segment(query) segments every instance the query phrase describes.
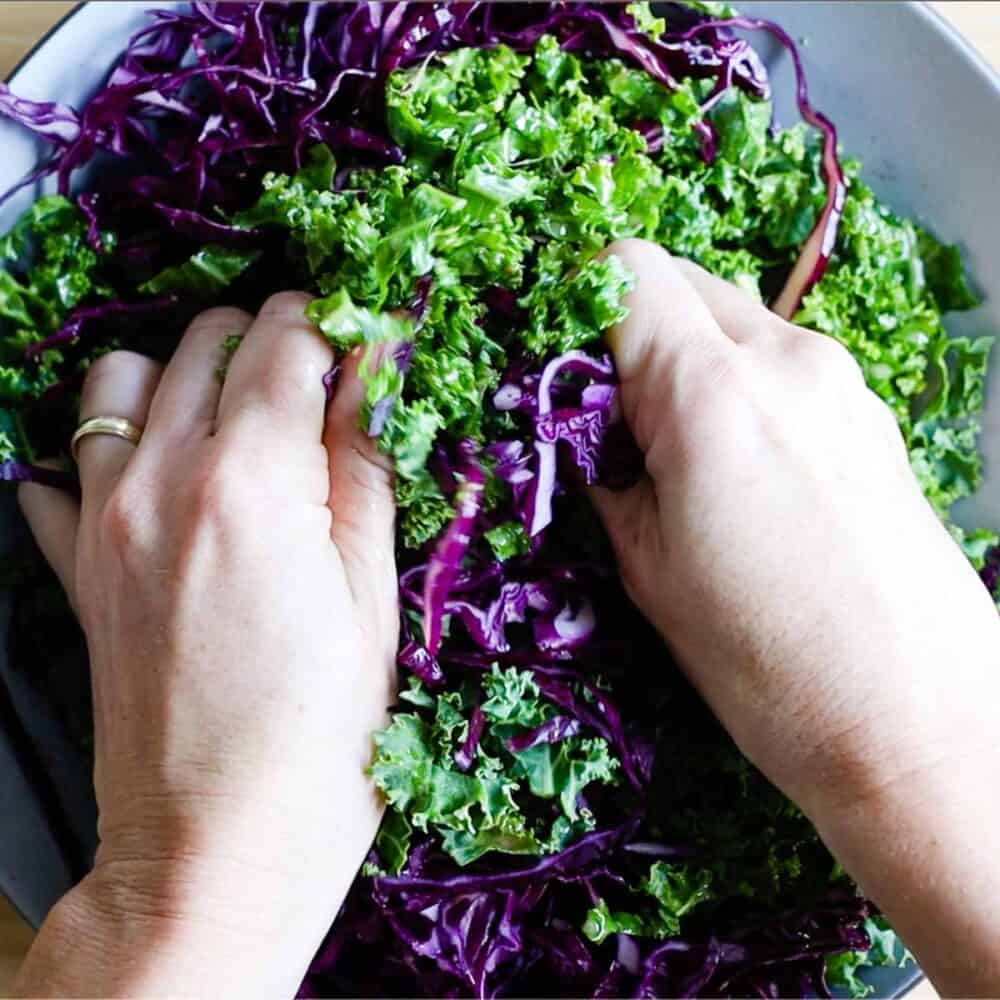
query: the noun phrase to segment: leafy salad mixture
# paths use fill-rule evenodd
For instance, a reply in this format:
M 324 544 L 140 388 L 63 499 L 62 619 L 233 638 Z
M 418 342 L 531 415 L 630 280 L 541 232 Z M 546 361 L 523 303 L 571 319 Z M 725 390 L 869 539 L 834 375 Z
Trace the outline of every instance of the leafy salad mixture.
M 978 484 L 977 423 L 990 340 L 948 337 L 940 314 L 974 305 L 957 251 L 881 204 L 837 150 L 833 125 L 810 105 L 794 45 L 778 26 L 741 17 L 718 3 L 666 4 L 662 19 L 640 4 L 478 3 L 206 3 L 152 12 L 103 85 L 81 109 L 19 98 L 0 85 L 0 112 L 45 139 L 46 153 L 26 183 L 55 174 L 59 193 L 38 198 L 0 243 L 0 469 L 5 480 L 38 479 L 73 489 L 73 472 L 39 469 L 35 456 L 62 453 L 75 423 L 77 390 L 91 360 L 119 345 L 167 358 L 190 315 L 212 303 L 256 308 L 268 293 L 295 285 L 316 294 L 308 314 L 340 353 L 366 344 L 364 426 L 395 463 L 402 628 L 399 706 L 376 740 L 371 772 L 389 807 L 375 846 L 301 989 L 304 995 L 825 995 L 832 984 L 863 996 L 859 967 L 902 961 L 903 948 L 822 847 L 808 821 L 743 758 L 673 666 L 661 641 L 625 598 L 608 544 L 579 484 L 630 485 L 642 463 L 619 414 L 615 372 L 601 335 L 622 317 L 632 275 L 600 251 L 616 238 L 643 236 L 699 263 L 790 318 L 842 340 L 899 420 L 919 482 L 941 516 Z M 802 123 L 784 129 L 772 121 L 768 74 L 746 37 L 772 34 L 796 60 Z M 24 571 L 14 629 L 75 635 L 66 609 L 39 567 Z M 992 589 L 1000 569 L 993 534 L 951 528 Z

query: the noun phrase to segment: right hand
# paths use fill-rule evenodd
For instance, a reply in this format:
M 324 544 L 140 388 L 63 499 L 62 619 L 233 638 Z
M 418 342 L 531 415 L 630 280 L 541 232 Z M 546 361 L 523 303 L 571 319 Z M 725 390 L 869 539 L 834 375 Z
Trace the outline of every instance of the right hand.
M 631 597 L 667 640 L 682 667 L 748 757 L 810 816 L 836 855 L 887 913 L 938 983 L 968 993 L 1000 984 L 1000 873 L 996 862 L 1000 749 L 995 713 L 1000 701 L 1000 618 L 982 583 L 920 493 L 892 414 L 866 387 L 859 367 L 836 341 L 785 322 L 730 285 L 644 241 L 629 240 L 609 248 L 638 277 L 628 317 L 609 335 L 621 382 L 623 413 L 645 456 L 647 476 L 626 493 L 593 490 Z
M 1000 633 L 996 609 L 975 573 L 920 493 L 892 414 L 865 385 L 859 367 L 838 342 L 783 321 L 734 287 L 646 242 L 634 240 L 610 248 L 638 278 L 627 319 L 610 334 L 621 380 L 624 414 L 646 458 L 647 477 L 625 494 L 594 491 L 630 595 L 666 638 L 695 683 L 747 755 L 777 784 L 807 807 L 816 793 L 850 796 L 952 750 L 956 732 L 974 738 L 967 724 L 976 704 L 961 691 L 997 690 L 997 667 Z

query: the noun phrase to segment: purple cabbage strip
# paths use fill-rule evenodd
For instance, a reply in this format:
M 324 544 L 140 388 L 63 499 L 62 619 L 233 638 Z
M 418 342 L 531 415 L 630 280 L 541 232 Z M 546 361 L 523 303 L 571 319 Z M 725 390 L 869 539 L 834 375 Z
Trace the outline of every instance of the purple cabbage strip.
M 433 275 L 429 273 L 419 278 L 416 283 L 415 294 L 408 311 L 418 329 L 422 323 L 428 310 L 430 297 L 433 286 Z M 412 344 L 408 344 L 410 350 L 412 353 Z
M 178 300 L 176 295 L 170 293 L 150 299 L 131 302 L 113 300 L 89 306 L 78 307 L 70 313 L 59 329 L 41 341 L 28 344 L 25 349 L 25 357 L 36 358 L 46 350 L 76 341 L 80 336 L 85 324 L 94 320 L 103 320 L 113 315 L 130 314 L 138 314 L 154 312 L 174 306 Z
M 578 734 L 582 728 L 582 724 L 578 719 L 563 715 L 559 715 L 534 728 L 518 734 L 508 739 L 505 745 L 513 752 L 519 752 L 543 743 L 556 743 Z
M 566 677 L 566 672 L 536 666 L 531 669 L 540 691 L 547 698 L 584 725 L 600 734 L 613 749 L 621 762 L 623 772 L 634 789 L 643 794 L 646 790 L 646 782 L 637 769 L 619 712 L 607 694 L 584 680 L 574 678 L 577 687 L 586 690 L 589 701 L 577 694 L 573 683 L 560 678 L 560 674 Z
M 449 593 L 471 541 L 474 523 L 481 507 L 485 476 L 478 459 L 478 449 L 469 441 L 459 446 L 463 461 L 459 471 L 462 479 L 457 491 L 454 517 L 436 544 L 424 576 L 423 603 L 423 626 L 425 647 L 432 654 L 436 653 L 440 645 L 442 620 Z
M 339 359 L 334 361 L 329 370 L 324 374 L 322 379 L 325 392 L 326 403 L 332 401 L 336 391 L 342 367 L 342 363 Z
M 691 851 L 670 845 L 657 842 L 649 842 L 637 841 L 623 845 L 623 851 L 637 855 L 662 859 L 690 855 Z
M 30 171 L 12 186 L 0 195 L 0 207 L 20 191 L 37 183 L 56 171 L 58 167 L 58 156 L 51 156 L 47 159 L 40 161 L 38 165 Z
M 491 600 L 486 599 L 482 606 L 473 600 L 464 598 L 449 600 L 444 606 L 443 611 L 458 618 L 474 643 L 487 653 L 502 653 L 510 649 L 505 629 L 512 624 L 526 622 L 528 609 L 543 614 L 554 610 L 555 604 L 551 586 L 544 582 L 529 582 L 505 581 L 500 587 L 496 597 Z M 426 595 L 424 605 L 426 615 Z
M 375 370 L 390 357 L 400 374 L 405 374 L 412 358 L 413 344 L 408 341 L 385 341 L 371 345 L 365 357 L 365 364 Z M 381 434 L 395 406 L 397 399 L 397 395 L 388 395 L 379 399 L 371 406 L 366 433 L 374 438 Z
M 550 361 L 545 367 L 538 385 L 536 408 L 536 436 L 533 444 L 536 460 L 534 476 L 527 486 L 525 498 L 525 528 L 530 538 L 536 536 L 548 526 L 552 519 L 552 501 L 556 486 L 556 440 L 563 438 L 572 444 L 588 466 L 591 454 L 600 443 L 600 417 L 581 417 L 572 429 L 564 423 L 570 418 L 564 415 L 561 428 L 552 406 L 553 384 L 561 374 L 576 374 L 591 378 L 611 378 L 614 374 L 614 366 L 609 358 L 595 359 L 584 352 L 578 350 L 568 352 Z M 593 469 L 593 478 L 587 481 L 596 481 L 596 464 Z
M 632 123 L 631 127 L 643 137 L 647 145 L 646 153 L 651 156 L 661 152 L 664 147 L 665 138 L 663 128 L 656 120 L 639 120 Z
M 591 640 L 596 629 L 596 614 L 592 603 L 584 597 L 576 602 L 576 607 L 567 602 L 552 618 L 542 617 L 534 623 L 533 632 L 536 647 L 545 654 L 557 651 L 572 651 L 581 648 Z
M 980 572 L 980 576 L 988 591 L 992 594 L 996 594 L 1000 580 L 1000 546 L 994 546 L 987 553 L 982 570 Z
M 76 204 L 88 222 L 87 241 L 91 248 L 97 252 L 102 252 L 103 248 L 100 232 L 97 211 L 99 196 L 93 193 L 88 192 L 77 195 Z
M 593 408 L 581 410 L 573 409 L 557 410 L 539 415 L 535 422 L 536 438 L 536 451 L 542 448 L 554 448 L 559 441 L 565 442 L 571 449 L 575 463 L 583 474 L 584 482 L 590 485 L 598 482 L 600 457 L 606 430 L 609 424 L 610 408 Z
M 35 483 L 59 489 L 68 492 L 78 492 L 79 486 L 77 479 L 73 474 L 57 469 L 53 469 L 28 463 L 11 460 L 0 461 L 0 481 L 15 483 Z
M 618 826 L 589 833 L 558 853 L 542 857 L 529 865 L 510 869 L 502 872 L 461 874 L 442 879 L 410 878 L 403 876 L 379 876 L 374 880 L 377 891 L 389 895 L 396 893 L 446 898 L 471 892 L 516 888 L 539 881 L 544 876 L 566 879 L 580 878 L 585 870 L 614 849 L 633 832 L 638 824 L 636 820 L 630 820 Z
M 479 743 L 485 730 L 486 718 L 480 707 L 476 706 L 472 712 L 468 726 L 468 733 L 460 748 L 455 752 L 454 759 L 457 768 L 464 772 L 471 768 L 477 755 Z
M 803 298 L 822 276 L 834 251 L 837 235 L 846 197 L 846 182 L 837 154 L 837 135 L 835 127 L 826 116 L 814 108 L 810 101 L 803 65 L 795 41 L 778 25 L 763 18 L 736 17 L 731 19 L 700 22 L 677 37 L 683 42 L 707 30 L 726 31 L 733 29 L 760 30 L 767 32 L 785 48 L 792 58 L 796 79 L 796 103 L 802 118 L 823 135 L 822 168 L 827 187 L 826 201 L 814 228 L 805 242 L 783 288 L 770 308 L 781 317 L 789 320 L 797 311 Z
M 494 462 L 493 473 L 511 488 L 516 509 L 523 512 L 526 508 L 526 501 L 529 485 L 536 475 L 531 467 L 532 454 L 527 449 L 522 441 L 514 440 L 495 443 L 487 446 L 484 453 Z
M 166 204 L 150 199 L 146 204 L 149 209 L 165 219 L 174 233 L 198 242 L 208 242 L 239 246 L 258 246 L 261 240 L 261 233 L 257 230 L 228 225 L 211 219 L 199 212 Z
M 426 686 L 432 689 L 441 688 L 445 682 L 445 675 L 438 660 L 423 646 L 412 639 L 405 639 L 397 654 L 397 665 L 415 676 Z
M 0 82 L 0 115 L 18 123 L 56 146 L 66 148 L 79 139 L 81 126 L 79 117 L 73 109 L 55 102 L 37 102 L 18 97 L 12 93 L 7 84 Z

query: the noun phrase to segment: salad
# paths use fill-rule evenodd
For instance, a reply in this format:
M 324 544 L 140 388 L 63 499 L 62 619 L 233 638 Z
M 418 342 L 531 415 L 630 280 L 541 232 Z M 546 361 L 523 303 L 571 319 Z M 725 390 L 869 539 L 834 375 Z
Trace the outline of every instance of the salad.
M 791 319 L 842 340 L 899 422 L 920 486 L 993 590 L 1000 571 L 994 533 L 961 531 L 948 517 L 952 504 L 977 488 L 977 420 L 991 340 L 948 337 L 941 314 L 975 305 L 957 251 L 881 203 L 838 149 L 834 126 L 811 104 L 795 45 L 777 24 L 742 17 L 722 3 L 611 4 L 558 3 L 204 3 L 153 12 L 83 108 L 22 99 L 0 84 L 0 113 L 40 136 L 47 151 L 24 184 L 54 176 L 57 193 L 38 198 L 0 242 L 0 478 L 75 488 L 74 470 L 41 468 L 36 457 L 63 454 L 75 424 L 78 389 L 92 360 L 120 346 L 167 358 L 190 316 L 215 303 L 256 309 L 268 294 L 292 286 L 313 292 L 309 316 L 340 353 L 365 346 L 363 426 L 395 464 L 401 621 L 399 702 L 386 729 L 375 734 L 371 773 L 388 804 L 380 834 L 302 987 L 302 995 L 827 995 L 832 985 L 865 995 L 859 968 L 907 960 L 890 929 L 830 857 L 805 817 L 745 760 L 672 663 L 662 641 L 628 601 L 582 484 L 631 485 L 642 461 L 619 413 L 615 370 L 601 335 L 622 318 L 633 275 L 601 250 L 617 238 L 644 236 L 704 266 Z M 80 644 L 70 611 L 35 552 L 8 565 L 17 598 L 12 634 L 34 637 L 19 657 L 31 671 L 41 643 Z M 768 73 L 749 40 L 773 36 L 796 62 L 800 124 L 774 122 Z

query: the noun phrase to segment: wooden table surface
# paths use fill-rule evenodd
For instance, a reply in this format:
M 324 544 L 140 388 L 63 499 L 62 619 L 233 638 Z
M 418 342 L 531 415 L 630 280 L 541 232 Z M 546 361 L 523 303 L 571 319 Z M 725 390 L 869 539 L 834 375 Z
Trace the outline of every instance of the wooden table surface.
M 43 33 L 75 4 L 65 2 L 29 2 L 25 0 L 0 1 L 0 78 L 4 77 L 18 60 Z M 1000 0 L 938 0 L 931 5 L 952 22 L 983 54 L 1000 71 Z M 19 962 L 31 941 L 31 932 L 4 902 L 0 899 L 0 996 L 6 996 L 8 985 Z M 927 1000 L 936 995 L 927 983 L 911 994 L 912 1000 Z

